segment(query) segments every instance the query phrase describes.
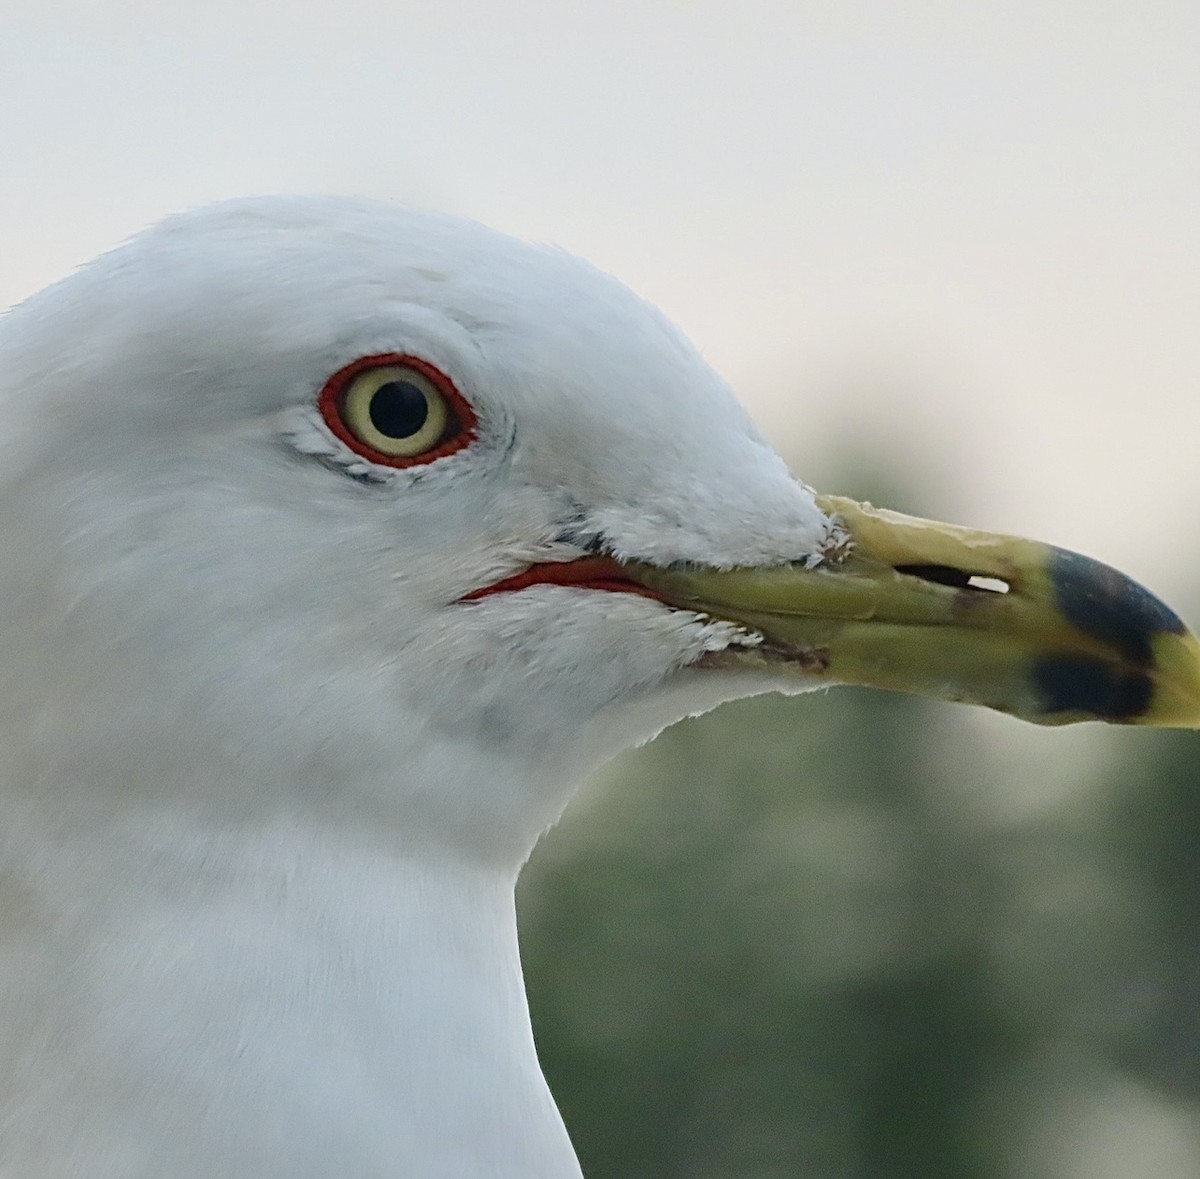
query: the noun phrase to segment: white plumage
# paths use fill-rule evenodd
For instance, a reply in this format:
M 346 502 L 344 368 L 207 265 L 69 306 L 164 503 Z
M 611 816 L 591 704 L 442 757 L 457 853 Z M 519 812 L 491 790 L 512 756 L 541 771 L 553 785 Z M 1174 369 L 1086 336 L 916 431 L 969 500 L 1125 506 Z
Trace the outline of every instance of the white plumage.
M 0 327 L 4 414 L 0 740 L 4 753 L 0 952 L 0 1175 L 43 1177 L 355 1176 L 557 1179 L 579 1170 L 534 1055 L 517 953 L 512 890 L 519 868 L 580 777 L 605 757 L 679 717 L 767 685 L 762 675 L 689 669 L 702 653 L 753 639 L 734 627 L 632 595 L 545 585 L 464 605 L 462 595 L 531 564 L 605 550 L 654 562 L 776 563 L 816 552 L 830 524 L 759 437 L 728 391 L 671 324 L 613 280 L 560 251 L 518 243 L 473 224 L 363 201 L 300 198 L 240 201 L 173 218 L 10 312 Z M 476 443 L 429 466 L 392 470 L 363 461 L 332 434 L 313 405 L 328 375 L 361 355 L 415 353 L 449 373 L 480 418 Z
M 1121 575 L 1061 551 L 816 498 L 762 441 L 725 386 L 667 321 L 613 280 L 562 252 L 520 243 L 472 224 L 360 200 L 295 198 L 238 201 L 168 220 L 9 313 L 0 324 L 0 667 L 0 1176 L 16 1179 L 568 1179 L 580 1170 L 536 1060 L 517 952 L 513 889 L 519 869 L 580 778 L 615 751 L 727 698 L 843 680 L 975 701 L 1051 724 L 1088 718 L 1186 726 L 1200 723 L 1200 647 L 1171 612 Z

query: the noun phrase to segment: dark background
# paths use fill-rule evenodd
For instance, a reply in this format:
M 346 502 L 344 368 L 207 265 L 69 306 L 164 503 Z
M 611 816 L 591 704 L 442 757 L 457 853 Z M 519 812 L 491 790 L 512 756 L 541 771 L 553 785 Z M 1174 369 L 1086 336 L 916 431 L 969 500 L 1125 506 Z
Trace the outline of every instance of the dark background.
M 852 688 L 788 699 L 764 696 L 670 728 L 647 748 L 621 757 L 590 785 L 535 853 L 519 890 L 523 951 L 538 1051 L 590 1179 L 858 1179 L 1200 1175 L 1200 733 L 1086 730 L 1106 754 L 1076 768 L 1054 754 L 1063 732 L 1027 730 L 1002 718 L 984 730 L 963 709 Z M 1047 757 L 1008 755 L 1009 726 Z M 1045 805 L 993 806 L 1010 790 Z M 1200 616 L 1199 594 L 1179 605 L 1194 623 Z

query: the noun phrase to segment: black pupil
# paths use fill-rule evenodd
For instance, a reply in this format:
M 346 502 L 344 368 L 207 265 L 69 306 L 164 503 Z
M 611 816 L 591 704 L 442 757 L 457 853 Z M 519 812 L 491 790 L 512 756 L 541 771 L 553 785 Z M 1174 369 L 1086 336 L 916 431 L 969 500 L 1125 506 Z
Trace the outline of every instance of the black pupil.
M 374 393 L 369 404 L 369 416 L 374 428 L 387 438 L 402 439 L 411 437 L 419 432 L 428 418 L 429 410 L 426 395 L 413 383 L 401 380 L 384 383 Z

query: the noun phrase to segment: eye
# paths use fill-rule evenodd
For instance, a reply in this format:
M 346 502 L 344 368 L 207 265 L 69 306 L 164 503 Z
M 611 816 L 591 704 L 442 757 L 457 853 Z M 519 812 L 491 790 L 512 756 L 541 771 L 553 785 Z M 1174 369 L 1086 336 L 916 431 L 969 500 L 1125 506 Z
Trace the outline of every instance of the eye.
M 475 437 L 476 423 L 474 412 L 446 375 L 426 361 L 407 355 L 387 354 L 361 358 L 335 373 L 323 387 L 317 403 L 324 420 L 336 436 L 361 455 L 378 464 L 403 467 L 429 462 L 465 447 Z

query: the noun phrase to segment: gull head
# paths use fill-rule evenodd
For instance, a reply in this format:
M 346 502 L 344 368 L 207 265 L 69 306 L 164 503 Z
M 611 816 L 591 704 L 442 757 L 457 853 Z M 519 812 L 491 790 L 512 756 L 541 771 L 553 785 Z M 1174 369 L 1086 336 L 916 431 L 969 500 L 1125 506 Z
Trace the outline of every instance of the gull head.
M 373 797 L 340 801 L 387 809 L 396 791 L 411 817 L 417 800 L 433 826 L 525 848 L 560 811 L 568 784 L 597 761 L 685 714 L 751 688 L 753 672 L 695 674 L 707 654 L 760 641 L 737 623 L 666 605 L 612 577 L 619 562 L 712 567 L 776 565 L 820 553 L 834 526 L 761 438 L 724 384 L 662 315 L 608 276 L 560 250 L 518 242 L 473 223 L 368 201 L 296 198 L 237 201 L 170 218 L 11 312 L 5 335 L 9 530 L 27 541 L 21 580 L 45 629 L 8 638 L 54 675 L 64 712 L 90 714 L 96 733 L 69 727 L 101 759 L 117 737 L 180 743 L 181 756 L 204 758 L 207 738 L 268 763 L 324 767 L 331 792 L 351 780 Z M 531 567 L 550 570 L 545 582 L 472 598 Z M 471 795 L 446 777 L 450 765 L 482 768 Z M 488 781 L 525 780 L 525 797 L 487 796 Z
M 24 730 L 31 757 L 118 771 L 127 788 L 174 789 L 182 806 L 223 787 L 219 764 L 255 764 L 262 791 L 236 807 L 273 806 L 303 788 L 301 803 L 384 822 L 401 813 L 407 829 L 519 862 L 565 803 L 570 784 L 608 755 L 677 719 L 738 695 L 855 682 L 973 701 L 1048 723 L 1085 719 L 1193 724 L 1200 695 L 1195 643 L 1170 611 L 1119 574 L 1060 550 L 908 519 L 813 494 L 764 442 L 725 384 L 661 314 L 610 277 L 558 249 L 519 242 L 473 223 L 360 199 L 273 198 L 230 202 L 168 219 L 9 313 L 1 339 L 6 414 L 4 523 L 21 556 L 3 575 L 7 600 L 26 604 L 2 639 L 9 665 L 50 686 L 44 721 Z

